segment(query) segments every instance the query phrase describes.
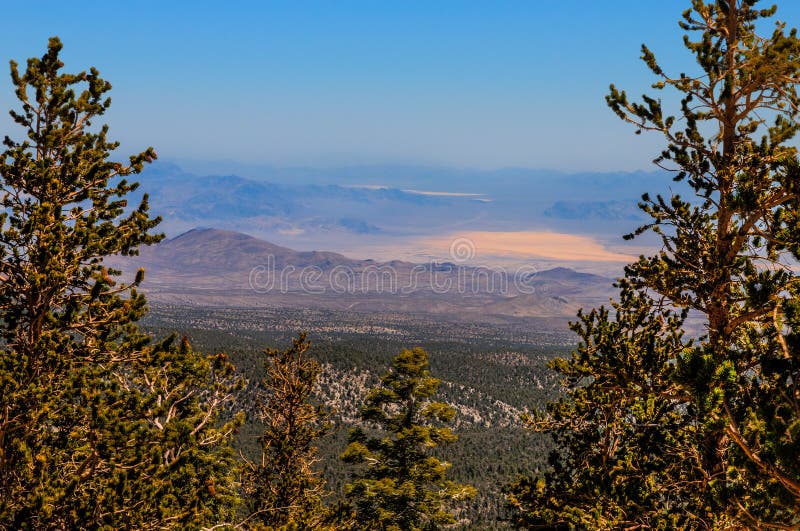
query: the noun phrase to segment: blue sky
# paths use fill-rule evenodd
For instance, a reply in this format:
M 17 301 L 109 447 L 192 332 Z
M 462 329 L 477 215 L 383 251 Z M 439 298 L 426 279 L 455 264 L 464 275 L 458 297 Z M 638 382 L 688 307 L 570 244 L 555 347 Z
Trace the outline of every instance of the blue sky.
M 6 4 L 0 24 L 0 58 L 21 60 L 43 52 L 48 36 L 59 35 L 65 44 L 64 57 L 70 70 L 95 65 L 114 86 L 112 110 L 107 117 L 113 133 L 129 151 L 153 145 L 163 158 L 236 161 L 302 166 L 399 163 L 491 168 L 513 166 L 574 170 L 647 170 L 661 143 L 657 137 L 637 137 L 606 108 L 603 99 L 610 81 L 638 95 L 653 81 L 638 58 L 640 44 L 645 41 L 663 60 L 666 68 L 691 69 L 691 59 L 683 50 L 676 22 L 687 1 L 641 0 L 479 1 L 316 1 L 288 0 L 251 2 L 192 1 L 64 2 L 25 1 Z M 800 26 L 800 3 L 783 1 L 778 18 Z M 9 82 L 0 82 L 0 109 L 13 104 Z M 8 120 L 0 122 L 0 132 L 8 132 Z

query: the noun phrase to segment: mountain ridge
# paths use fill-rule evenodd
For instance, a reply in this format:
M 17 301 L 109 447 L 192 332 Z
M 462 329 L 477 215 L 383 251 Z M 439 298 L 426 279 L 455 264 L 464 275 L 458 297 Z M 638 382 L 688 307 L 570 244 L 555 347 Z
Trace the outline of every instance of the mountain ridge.
M 198 227 L 140 251 L 139 256 L 127 258 L 117 257 L 111 265 L 128 273 L 142 267 L 148 272 L 142 288 L 152 301 L 197 306 L 323 308 L 368 312 L 435 314 L 458 320 L 486 320 L 543 317 L 572 318 L 580 307 L 607 302 L 611 295 L 612 279 L 561 267 L 535 272 L 506 272 L 478 266 L 448 262 L 415 263 L 398 260 L 381 262 L 370 259 L 356 259 L 331 251 L 296 251 L 244 233 L 223 229 Z

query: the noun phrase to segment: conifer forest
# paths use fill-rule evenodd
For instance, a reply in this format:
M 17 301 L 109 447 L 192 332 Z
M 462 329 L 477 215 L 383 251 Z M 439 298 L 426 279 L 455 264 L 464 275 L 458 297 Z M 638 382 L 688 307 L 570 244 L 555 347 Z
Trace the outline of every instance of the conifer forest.
M 197 229 L 177 237 L 169 212 L 195 207 L 210 221 L 224 194 L 178 190 L 165 208 L 169 179 L 160 175 L 157 147 L 130 154 L 112 133 L 129 114 L 112 114 L 112 85 L 98 69 L 75 62 L 68 39 L 54 36 L 25 61 L 10 57 L 10 89 L 0 95 L 8 111 L 0 170 L 0 530 L 126 529 L 427 531 L 441 529 L 666 530 L 800 530 L 800 161 L 797 140 L 800 129 L 800 38 L 779 7 L 755 0 L 685 0 L 669 4 L 677 21 L 669 38 L 681 51 L 665 60 L 645 44 L 638 50 L 649 87 L 643 96 L 621 81 L 605 90 L 606 111 L 634 142 L 638 134 L 656 143 L 651 180 L 627 218 L 636 225 L 615 235 L 638 251 L 611 276 L 554 268 L 509 276 L 517 291 L 494 295 L 495 270 L 463 267 L 479 234 L 452 241 L 450 262 L 422 266 L 406 261 L 349 260 L 334 252 L 297 252 L 230 231 Z M 242 187 L 244 196 L 274 193 L 269 216 L 299 216 L 300 207 L 323 210 L 335 194 L 435 205 L 468 200 L 493 209 L 479 194 L 310 185 L 288 200 L 289 188 L 244 185 L 230 177 L 220 189 Z M 361 237 L 392 237 L 351 213 L 334 228 Z M 257 250 L 282 269 L 280 294 L 265 267 L 240 258 Z M 552 220 L 592 214 L 587 206 L 558 203 L 547 212 Z M 416 290 L 380 291 L 386 277 L 398 284 L 428 275 L 433 280 Z M 341 280 L 364 282 L 362 294 L 347 292 Z M 268 287 L 276 294 L 268 302 L 250 303 Z M 473 292 L 452 294 L 467 284 L 463 272 L 470 272 Z M 647 27 L 627 29 L 646 42 Z M 239 199 L 231 207 L 243 211 L 252 205 Z

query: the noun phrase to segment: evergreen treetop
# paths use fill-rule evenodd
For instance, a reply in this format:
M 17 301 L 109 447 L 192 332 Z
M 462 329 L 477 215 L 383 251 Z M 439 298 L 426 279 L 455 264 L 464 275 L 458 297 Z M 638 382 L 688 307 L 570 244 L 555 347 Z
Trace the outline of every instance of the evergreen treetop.
M 61 42 L 53 37 L 43 57 L 29 59 L 23 72 L 12 60 L 11 75 L 20 107 L 9 114 L 25 133 L 23 141 L 5 137 L 0 166 L 0 402 L 0 528 L 16 529 L 127 528 L 151 529 L 198 527 L 230 518 L 236 501 L 234 456 L 229 443 L 240 416 L 223 423 L 221 412 L 238 385 L 224 354 L 207 358 L 193 352 L 186 341 L 176 348 L 172 338 L 155 344 L 135 326 L 146 310 L 145 299 L 136 289 L 143 279 L 143 270 L 128 282 L 102 263 L 107 256 L 136 254 L 138 246 L 157 242 L 163 237 L 152 232 L 160 220 L 149 216 L 146 194 L 137 208 L 129 208 L 126 197 L 139 186 L 126 180 L 157 157 L 151 147 L 121 163 L 110 159 L 118 144 L 107 139 L 108 126 L 93 127 L 111 104 L 107 94 L 111 87 L 94 68 L 76 74 L 62 73 Z
M 354 503 L 356 523 L 363 528 L 405 531 L 438 529 L 456 521 L 448 505 L 473 497 L 476 489 L 445 479 L 450 464 L 433 457 L 430 452 L 438 446 L 455 442 L 458 437 L 442 424 L 452 421 L 456 411 L 445 403 L 432 400 L 439 387 L 440 381 L 430 376 L 427 353 L 421 347 L 403 351 L 395 357 L 390 371 L 382 377 L 380 385 L 368 392 L 361 416 L 367 426 L 376 426 L 380 430 L 374 433 L 368 428 L 355 428 L 350 435 L 350 444 L 342 455 L 344 462 L 363 465 L 348 488 L 348 496 Z
M 313 397 L 321 367 L 307 354 L 311 344 L 302 333 L 293 342 L 292 347 L 285 350 L 267 349 L 263 383 L 264 389 L 258 408 L 258 417 L 266 426 L 260 439 L 262 447 L 261 460 L 259 464 L 251 464 L 246 485 L 251 514 L 249 520 L 272 529 L 319 529 L 328 527 L 329 512 L 322 502 L 327 488 L 315 467 L 318 461 L 315 443 L 329 431 L 330 427 L 326 420 L 327 412 L 324 406 L 313 403 Z
M 796 148 L 791 141 L 799 129 L 797 84 L 800 79 L 800 40 L 779 21 L 767 37 L 756 33 L 760 21 L 773 17 L 777 8 L 758 9 L 756 0 L 693 0 L 680 21 L 686 46 L 700 71 L 697 75 L 666 73 L 646 45 L 641 57 L 657 79 L 652 88 L 678 92 L 680 110 L 671 116 L 660 98 L 646 95 L 637 103 L 612 84 L 607 101 L 613 111 L 637 130 L 661 133 L 667 145 L 654 162 L 691 186 L 695 198 L 644 196 L 640 207 L 653 219 L 630 237 L 652 230 L 662 239 L 661 251 L 643 257 L 626 268 L 616 320 L 605 310 L 588 313 L 575 327 L 584 342 L 571 359 L 553 363 L 565 377 L 566 397 L 533 423 L 537 429 L 554 430 L 564 444 L 563 452 L 552 455 L 553 470 L 534 488 L 529 480 L 512 488 L 512 503 L 520 509 L 520 525 L 554 524 L 607 527 L 646 526 L 703 528 L 751 527 L 780 529 L 800 525 L 800 498 L 798 378 L 796 273 L 787 265 L 798 258 L 800 175 Z M 702 317 L 706 330 L 692 341 L 682 338 L 686 312 Z M 669 309 L 679 309 L 681 319 L 670 318 Z M 634 488 L 618 489 L 619 477 Z M 629 318 L 647 308 L 639 320 Z

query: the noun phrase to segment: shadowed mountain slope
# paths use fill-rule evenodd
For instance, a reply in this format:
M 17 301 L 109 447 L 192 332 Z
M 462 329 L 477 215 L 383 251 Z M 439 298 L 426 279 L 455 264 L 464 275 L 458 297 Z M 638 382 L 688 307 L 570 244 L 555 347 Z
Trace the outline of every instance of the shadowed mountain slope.
M 114 259 L 113 265 L 128 274 L 143 266 L 147 272 L 143 289 L 154 302 L 188 304 L 196 306 L 323 308 L 365 312 L 434 314 L 450 320 L 502 320 L 534 317 L 572 318 L 580 307 L 593 306 L 607 302 L 612 293 L 612 279 L 564 268 L 557 268 L 534 273 L 496 270 L 446 262 L 421 264 L 402 261 L 381 262 L 353 259 L 334 252 L 316 251 L 300 252 L 244 234 L 226 230 L 198 228 L 143 250 L 139 257 Z

